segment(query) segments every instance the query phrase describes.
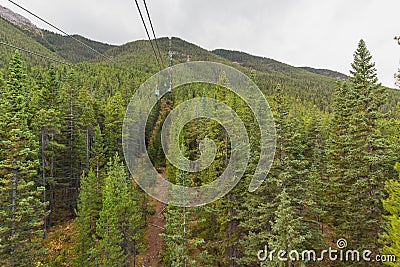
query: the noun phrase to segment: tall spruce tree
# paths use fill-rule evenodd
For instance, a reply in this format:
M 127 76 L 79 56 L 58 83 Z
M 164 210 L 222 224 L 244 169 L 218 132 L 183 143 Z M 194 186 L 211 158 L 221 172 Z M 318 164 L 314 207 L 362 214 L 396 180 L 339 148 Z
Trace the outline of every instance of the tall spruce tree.
M 38 163 L 37 159 L 38 145 L 32 132 L 28 127 L 28 121 L 31 115 L 27 111 L 27 94 L 28 90 L 25 75 L 19 53 L 16 52 L 10 64 L 6 85 L 2 89 L 0 104 L 0 196 L 0 223 L 1 227 L 0 234 L 1 245 L 0 256 L 0 265 L 5 266 L 32 266 L 38 262 L 38 257 L 43 251 L 40 242 L 43 207 L 40 197 L 43 188 L 38 186 L 37 173 Z
M 44 239 L 47 239 L 47 229 L 51 227 L 53 219 L 53 213 L 55 198 L 55 187 L 57 183 L 56 170 L 56 161 L 57 153 L 61 151 L 64 147 L 57 140 L 61 131 L 61 118 L 59 94 L 59 83 L 56 71 L 53 66 L 48 70 L 48 74 L 42 83 L 39 91 L 34 91 L 35 95 L 30 94 L 30 97 L 34 99 L 34 107 L 32 107 L 35 113 L 35 120 L 32 121 L 32 125 L 37 133 L 40 146 L 40 169 L 43 188 L 44 188 L 43 195 L 44 201 L 48 200 L 49 205 L 45 207 L 44 224 L 43 222 L 44 234 Z
M 334 110 L 329 127 L 329 137 L 327 141 L 327 178 L 325 182 L 326 194 L 326 201 L 325 208 L 328 212 L 328 220 L 336 230 L 336 238 L 342 237 L 345 233 L 345 223 L 350 221 L 350 214 L 346 211 L 350 205 L 347 198 L 351 193 L 351 185 L 355 175 L 356 168 L 351 168 L 353 160 L 351 151 L 356 151 L 356 143 L 353 142 L 354 138 L 349 130 L 351 127 L 351 116 L 353 115 L 354 101 L 354 92 L 350 90 L 350 86 L 346 83 L 339 82 L 335 93 L 333 106 Z
M 276 164 L 276 171 L 277 195 L 273 201 L 276 207 L 273 218 L 270 222 L 271 231 L 268 242 L 271 248 L 277 250 L 282 249 L 286 250 L 303 248 L 307 239 L 311 238 L 311 224 L 306 223 L 305 216 L 315 213 L 308 204 L 308 195 L 314 192 L 306 192 L 308 176 L 306 170 L 308 162 L 305 158 L 304 153 L 306 148 L 304 144 L 299 121 L 295 112 L 291 112 L 287 97 L 285 97 L 279 84 L 275 96 L 275 101 L 277 105 L 276 124 L 277 139 Z M 297 266 L 292 263 L 279 263 L 283 266 Z
M 121 246 L 122 240 L 122 235 L 118 228 L 118 209 L 121 203 L 117 196 L 121 196 L 122 187 L 124 183 L 123 182 L 124 177 L 118 162 L 115 162 L 115 157 L 114 160 L 110 161 L 108 167 L 108 172 L 106 177 L 102 195 L 102 208 L 99 219 L 97 222 L 97 226 L 96 230 L 97 234 L 100 238 L 99 242 L 97 255 L 101 258 L 100 266 L 121 266 L 124 260 L 123 255 L 123 251 Z
M 78 88 L 80 88 L 80 82 L 78 78 L 78 74 L 73 70 L 68 70 L 65 81 L 62 85 L 62 90 L 60 90 L 60 98 L 64 100 L 62 103 L 61 111 L 63 119 L 61 123 L 62 139 L 61 143 L 64 144 L 66 149 L 61 152 L 59 156 L 63 162 L 61 171 L 64 178 L 61 182 L 63 189 L 63 206 L 67 205 L 69 209 L 70 215 L 73 215 L 76 207 L 76 200 L 78 195 L 79 181 L 85 161 L 85 144 L 83 135 L 79 130 L 79 123 L 80 115 L 78 112 Z
M 382 131 L 381 119 L 385 118 L 382 108 L 385 103 L 387 95 L 384 88 L 378 82 L 375 65 L 364 41 L 360 40 L 358 47 L 354 55 L 354 61 L 352 65 L 351 77 L 349 79 L 351 85 L 354 89 L 355 95 L 357 100 L 352 118 L 353 125 L 352 130 L 354 131 L 356 140 L 362 140 L 360 153 L 353 164 L 353 167 L 358 167 L 358 172 L 357 179 L 351 188 L 352 192 L 349 199 L 355 209 L 351 214 L 355 215 L 349 227 L 351 235 L 355 237 L 356 244 L 363 248 L 371 248 L 372 243 L 373 249 L 377 249 L 377 235 L 382 224 L 381 216 L 383 211 L 381 201 L 384 195 L 384 184 L 387 179 L 393 177 L 392 167 L 394 163 L 394 158 L 390 146 L 387 142 Z M 364 222 L 362 225 L 358 222 Z
M 304 156 L 306 148 L 304 144 L 305 137 L 301 134 L 298 120 L 290 109 L 288 98 L 284 94 L 280 85 L 277 85 L 274 97 L 274 115 L 276 131 L 276 149 L 274 162 L 269 173 L 268 178 L 256 192 L 250 195 L 242 205 L 243 209 L 240 215 L 240 224 L 245 236 L 240 240 L 242 254 L 239 262 L 246 266 L 255 266 L 260 263 L 255 253 L 266 245 L 271 249 L 279 250 L 288 248 L 293 249 L 302 249 L 306 245 L 318 243 L 322 239 L 317 229 L 315 229 L 315 223 L 311 216 L 319 213 L 319 209 L 313 204 L 308 196 L 315 192 L 305 192 L 309 187 L 310 176 L 306 169 L 308 164 Z M 275 267 L 277 262 L 264 263 Z
M 360 40 L 358 47 L 354 54 L 354 61 L 352 65 L 351 75 L 348 82 L 339 84 L 334 103 L 335 109 L 330 130 L 330 136 L 328 144 L 328 165 L 330 184 L 330 195 L 329 208 L 337 234 L 348 238 L 349 245 L 362 249 L 378 250 L 378 233 L 382 224 L 382 214 L 383 210 L 381 200 L 384 195 L 384 184 L 387 179 L 394 176 L 389 164 L 394 164 L 392 151 L 382 131 L 383 127 L 382 122 L 385 115 L 382 111 L 382 107 L 386 99 L 386 94 L 383 88 L 378 82 L 375 65 L 364 41 Z

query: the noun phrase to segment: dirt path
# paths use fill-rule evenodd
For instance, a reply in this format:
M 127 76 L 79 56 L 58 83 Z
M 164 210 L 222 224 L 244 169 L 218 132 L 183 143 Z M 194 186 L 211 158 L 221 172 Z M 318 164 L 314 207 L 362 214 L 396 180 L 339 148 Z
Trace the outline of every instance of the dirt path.
M 154 207 L 155 213 L 147 218 L 147 227 L 145 233 L 145 237 L 147 245 L 146 255 L 143 258 L 142 263 L 139 264 L 139 267 L 164 267 L 160 264 L 161 256 L 163 251 L 164 241 L 160 234 L 164 232 L 165 221 L 164 219 L 163 212 L 166 205 L 154 199 L 150 200 L 150 204 Z M 150 142 L 151 143 L 153 142 L 156 135 L 156 130 L 158 125 L 162 123 L 162 119 L 167 112 L 171 111 L 172 103 L 164 98 L 162 98 L 162 102 L 161 111 L 159 115 L 158 119 L 151 135 Z M 160 171 L 165 178 L 165 168 L 158 171 Z
M 162 213 L 163 209 L 165 208 L 165 204 L 158 201 L 154 200 L 154 207 L 155 211 L 154 215 L 150 216 L 148 219 L 148 223 L 145 236 L 148 246 L 144 260 L 143 266 L 139 267 L 163 267 L 160 263 L 162 251 L 163 251 L 164 241 L 160 234 L 163 233 L 165 224 L 164 217 Z

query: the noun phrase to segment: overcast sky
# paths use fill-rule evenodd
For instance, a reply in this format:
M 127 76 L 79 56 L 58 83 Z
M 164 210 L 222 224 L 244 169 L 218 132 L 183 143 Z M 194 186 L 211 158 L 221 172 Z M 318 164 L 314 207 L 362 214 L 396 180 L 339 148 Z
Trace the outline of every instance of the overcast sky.
M 385 85 L 394 87 L 394 74 L 400 65 L 400 49 L 393 37 L 400 34 L 399 20 L 400 0 L 392 0 L 245 0 L 146 0 L 157 36 L 176 36 L 210 50 L 221 48 L 243 51 L 252 54 L 271 58 L 295 66 L 306 66 L 331 69 L 348 74 L 353 54 L 359 39 L 364 38 L 376 64 L 380 81 Z M 92 39 L 113 44 L 122 44 L 130 41 L 147 38 L 133 0 L 13 0 L 69 33 L 77 33 Z M 28 18 L 35 24 L 42 28 L 50 28 L 14 6 L 8 0 L 0 0 L 0 4 Z M 143 0 L 138 0 L 141 5 Z

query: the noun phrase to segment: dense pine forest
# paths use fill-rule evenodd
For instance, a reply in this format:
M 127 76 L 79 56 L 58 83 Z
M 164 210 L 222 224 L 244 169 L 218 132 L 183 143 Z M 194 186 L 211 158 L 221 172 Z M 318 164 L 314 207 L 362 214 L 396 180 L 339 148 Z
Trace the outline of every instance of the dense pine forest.
M 198 83 L 178 87 L 161 100 L 152 111 L 146 126 L 146 146 L 152 163 L 166 179 L 178 185 L 197 186 L 209 183 L 221 175 L 227 167 L 231 153 L 230 138 L 224 128 L 214 120 L 202 118 L 186 124 L 179 139 L 186 157 L 193 160 L 199 158 L 201 141 L 207 137 L 216 143 L 216 158 L 208 168 L 195 174 L 177 169 L 165 157 L 161 143 L 162 124 L 173 108 L 192 98 L 209 97 L 225 103 L 235 111 L 243 122 L 249 135 L 251 154 L 245 174 L 233 190 L 217 201 L 198 207 L 177 207 L 160 203 L 146 194 L 136 183 L 126 166 L 122 145 L 122 125 L 129 101 L 140 85 L 159 70 L 148 41 L 137 41 L 118 46 L 104 44 L 79 36 L 74 36 L 113 61 L 100 56 L 69 37 L 43 30 L 39 32 L 20 28 L 0 18 L 0 40 L 59 61 L 58 62 L 2 45 L 0 49 L 0 266 L 211 266 L 389 266 L 400 266 L 400 91 L 382 86 L 378 80 L 372 51 L 368 50 L 368 40 L 360 40 L 354 47 L 354 59 L 349 64 L 350 73 L 346 75 L 332 71 L 293 67 L 272 59 L 253 56 L 242 52 L 223 50 L 208 51 L 178 38 L 161 38 L 157 41 L 166 65 L 168 51 L 173 51 L 172 65 L 188 61 L 210 61 L 222 63 L 235 68 L 249 76 L 266 97 L 273 113 L 276 131 L 276 148 L 274 162 L 264 183 L 254 193 L 247 190 L 259 159 L 261 133 L 253 113 L 242 99 L 224 87 Z M 370 250 L 371 261 L 342 260 L 318 259 L 322 251 L 329 248 L 338 249 L 338 240 L 345 241 L 348 249 L 362 251 Z M 316 250 L 316 259 L 299 260 L 293 252 L 283 261 L 276 256 L 280 250 L 292 251 Z M 230 82 L 222 71 L 220 81 L 228 87 Z

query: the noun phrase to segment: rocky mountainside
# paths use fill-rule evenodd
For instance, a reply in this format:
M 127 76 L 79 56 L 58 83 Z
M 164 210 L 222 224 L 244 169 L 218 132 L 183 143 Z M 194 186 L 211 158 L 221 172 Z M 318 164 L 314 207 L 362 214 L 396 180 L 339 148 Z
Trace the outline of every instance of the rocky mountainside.
M 22 29 L 30 31 L 41 35 L 42 31 L 37 27 L 28 19 L 21 15 L 16 13 L 9 9 L 0 5 L 0 17 L 9 22 L 21 28 Z

